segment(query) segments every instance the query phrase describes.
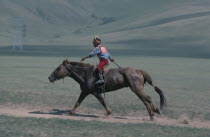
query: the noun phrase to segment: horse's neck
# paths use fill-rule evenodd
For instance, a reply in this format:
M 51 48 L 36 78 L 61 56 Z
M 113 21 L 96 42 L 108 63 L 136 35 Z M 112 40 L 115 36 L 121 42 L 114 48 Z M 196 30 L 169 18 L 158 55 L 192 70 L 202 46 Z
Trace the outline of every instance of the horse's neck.
M 71 77 L 80 84 L 83 84 L 84 83 L 86 72 L 87 74 L 87 69 L 91 69 L 91 67 L 85 67 L 87 68 L 78 66 L 77 67 L 75 66 L 72 68 L 75 70 L 72 71 L 72 75 L 69 76 Z
M 82 84 L 84 81 L 84 72 L 82 71 L 78 68 L 77 68 L 72 71 L 72 75 L 69 76 L 71 77 L 77 82 L 80 84 Z

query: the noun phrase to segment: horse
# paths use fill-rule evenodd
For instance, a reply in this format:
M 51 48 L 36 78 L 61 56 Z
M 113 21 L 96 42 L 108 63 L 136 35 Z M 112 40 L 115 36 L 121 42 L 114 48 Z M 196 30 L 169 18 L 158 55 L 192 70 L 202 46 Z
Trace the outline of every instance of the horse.
M 160 110 L 164 110 L 162 109 L 167 105 L 166 103 L 166 99 L 161 89 L 153 84 L 152 78 L 151 77 L 146 71 L 139 69 L 128 67 L 126 68 L 117 68 L 109 69 L 105 76 L 106 81 L 104 85 L 104 92 L 108 92 L 115 91 L 122 88 L 129 87 L 138 97 L 144 104 L 146 107 L 149 114 L 151 120 L 155 119 L 154 118 L 154 113 L 160 114 Z M 98 87 L 94 84 L 95 79 L 94 72 L 94 65 L 92 65 L 80 62 L 73 62 L 66 59 L 52 72 L 48 78 L 51 83 L 53 83 L 58 80 L 62 79 L 66 77 L 70 77 L 74 79 L 75 81 L 79 83 L 81 91 L 80 95 L 76 103 L 73 108 L 73 109 L 68 112 L 68 115 L 73 115 L 84 99 L 89 95 L 93 95 L 98 99 L 105 109 L 107 113 L 107 115 L 111 115 L 112 113 L 111 109 L 108 107 L 101 93 L 101 92 L 98 91 Z M 156 92 L 159 94 L 160 98 L 160 109 L 154 105 L 150 96 L 146 95 L 144 91 L 143 92 L 144 85 L 146 82 L 153 86 Z

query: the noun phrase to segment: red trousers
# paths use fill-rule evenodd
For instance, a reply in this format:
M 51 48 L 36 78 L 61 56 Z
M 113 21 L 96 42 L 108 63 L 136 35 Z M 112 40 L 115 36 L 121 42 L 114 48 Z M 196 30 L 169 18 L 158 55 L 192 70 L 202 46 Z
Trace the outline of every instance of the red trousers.
M 100 71 L 98 72 L 102 72 L 104 65 L 105 67 L 108 63 L 108 60 L 106 59 L 101 58 L 99 64 L 95 67 Z

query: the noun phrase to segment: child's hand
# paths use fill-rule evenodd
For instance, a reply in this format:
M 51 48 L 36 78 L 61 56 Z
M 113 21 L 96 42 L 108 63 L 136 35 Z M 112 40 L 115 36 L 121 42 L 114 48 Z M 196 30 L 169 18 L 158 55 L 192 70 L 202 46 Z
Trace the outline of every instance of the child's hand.
M 83 61 L 88 57 L 82 57 L 81 60 Z
M 114 59 L 110 59 L 111 63 L 112 62 L 116 61 Z

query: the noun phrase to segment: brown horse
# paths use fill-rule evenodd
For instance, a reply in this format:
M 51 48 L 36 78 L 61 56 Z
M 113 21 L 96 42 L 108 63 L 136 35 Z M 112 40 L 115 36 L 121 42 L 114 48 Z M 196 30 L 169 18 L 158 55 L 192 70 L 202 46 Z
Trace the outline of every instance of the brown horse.
M 117 68 L 113 69 L 110 69 L 106 74 L 106 82 L 104 86 L 105 88 L 105 92 L 108 92 L 117 90 L 126 87 L 130 87 L 130 88 L 142 101 L 146 107 L 150 116 L 151 121 L 153 119 L 154 113 L 156 113 L 160 114 L 160 110 L 152 103 L 151 97 L 145 94 L 143 90 L 145 82 L 146 83 L 147 82 L 152 86 L 154 87 L 155 91 L 159 94 L 160 98 L 160 109 L 163 109 L 164 106 L 166 106 L 166 100 L 162 91 L 156 86 L 154 86 L 152 80 L 150 76 L 146 71 L 138 69 L 132 68 Z M 74 114 L 76 109 L 86 97 L 90 94 L 94 95 L 101 103 L 104 107 L 108 116 L 112 113 L 111 109 L 107 106 L 105 101 L 101 94 L 98 90 L 94 83 L 95 78 L 93 74 L 94 72 L 94 66 L 89 64 L 86 64 L 78 62 L 71 62 L 67 60 L 64 60 L 62 64 L 57 67 L 51 74 L 48 78 L 50 82 L 54 83 L 53 82 L 61 79 L 68 76 L 72 78 L 80 84 L 81 92 L 81 93 L 74 107 L 69 113 L 70 115 Z

